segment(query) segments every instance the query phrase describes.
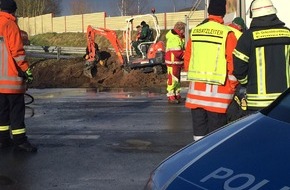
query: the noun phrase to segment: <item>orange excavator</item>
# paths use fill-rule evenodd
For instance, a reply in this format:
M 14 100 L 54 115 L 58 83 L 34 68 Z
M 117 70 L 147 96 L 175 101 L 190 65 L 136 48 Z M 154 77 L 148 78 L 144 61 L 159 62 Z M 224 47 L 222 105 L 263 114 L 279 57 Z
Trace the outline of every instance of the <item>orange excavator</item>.
M 87 28 L 87 51 L 88 57 L 86 61 L 84 71 L 84 75 L 90 78 L 94 77 L 96 70 L 96 65 L 100 60 L 99 52 L 95 42 L 95 36 L 98 35 L 103 36 L 108 39 L 113 47 L 116 54 L 118 58 L 118 63 L 122 65 L 124 71 L 129 72 L 134 69 L 140 69 L 145 73 L 149 72 L 153 72 L 159 74 L 166 72 L 166 68 L 164 56 L 165 54 L 165 45 L 163 41 L 160 41 L 160 30 L 157 17 L 154 14 L 155 10 L 153 10 L 151 14 L 142 15 L 134 16 L 126 20 L 127 26 L 123 36 L 123 45 L 117 35 L 115 31 L 106 28 L 94 27 L 90 25 Z M 149 17 L 153 20 L 155 37 L 152 41 L 148 41 L 140 43 L 138 47 L 142 54 L 142 57 L 137 57 L 133 54 L 135 53 L 131 46 L 133 29 L 133 20 L 137 18 L 141 18 L 143 17 Z
M 87 54 L 84 70 L 84 75 L 90 78 L 93 78 L 96 72 L 96 64 L 101 61 L 100 57 L 100 53 L 98 47 L 98 46 L 95 41 L 96 34 L 97 35 L 98 35 L 106 37 L 110 42 L 114 49 L 116 53 L 118 58 L 118 62 L 123 65 L 123 58 L 122 53 L 123 55 L 123 49 L 122 45 L 118 39 L 115 31 L 109 29 L 97 27 L 92 27 L 90 24 L 87 28 L 87 43 L 86 56 Z

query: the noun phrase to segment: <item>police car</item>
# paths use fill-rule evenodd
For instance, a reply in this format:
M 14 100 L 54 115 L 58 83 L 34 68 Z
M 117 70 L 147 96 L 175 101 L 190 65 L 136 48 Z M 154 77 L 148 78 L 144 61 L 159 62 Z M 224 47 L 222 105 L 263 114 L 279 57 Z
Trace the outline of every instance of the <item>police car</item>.
M 290 162 L 290 89 L 288 89 L 268 107 L 256 113 L 231 123 L 195 142 L 185 147 L 162 162 L 152 173 L 145 189 L 150 190 L 223 190 L 290 190 Z

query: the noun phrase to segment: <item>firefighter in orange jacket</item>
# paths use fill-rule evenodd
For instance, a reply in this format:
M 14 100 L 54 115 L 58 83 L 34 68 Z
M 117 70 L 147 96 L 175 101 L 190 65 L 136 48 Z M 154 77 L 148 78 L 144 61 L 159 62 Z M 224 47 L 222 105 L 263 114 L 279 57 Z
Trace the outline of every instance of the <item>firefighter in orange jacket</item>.
M 246 108 L 247 110 L 246 99 L 246 89 L 239 84 L 236 88 L 236 91 L 234 95 L 233 100 L 229 106 L 227 110 L 227 118 L 228 122 L 231 122 L 246 115 L 247 113 Z M 235 17 L 232 22 L 228 25 L 229 29 L 233 31 L 234 32 L 237 39 L 238 40 L 242 34 L 243 32 L 247 30 L 247 28 L 245 24 L 243 19 L 240 17 Z
M 167 94 L 168 102 L 171 103 L 179 103 L 181 99 L 180 90 L 181 92 L 180 77 L 181 69 L 183 68 L 184 62 L 183 63 L 185 45 L 184 38 L 185 27 L 185 23 L 179 21 L 175 24 L 174 29 L 170 30 L 166 35 L 166 46 L 165 61 L 167 68 Z
M 11 0 L 1 0 L 0 5 L 1 10 L 0 13 L 0 46 L 1 50 L 0 71 L 0 148 L 6 148 L 11 146 L 14 144 L 16 150 L 30 152 L 36 152 L 37 148 L 29 143 L 26 134 L 24 119 L 25 117 L 25 109 L 24 94 L 26 90 L 26 82 L 31 82 L 33 78 L 27 61 L 25 61 L 25 54 L 21 37 L 20 30 L 16 23 L 15 12 L 17 8 L 15 1 Z M 13 139 L 10 138 L 11 134 Z
M 246 31 L 247 28 L 244 22 L 243 18 L 239 17 L 235 17 L 237 18 L 233 19 L 233 21 L 228 25 L 231 31 L 232 30 L 235 34 L 236 38 L 239 39 L 239 38 L 242 34 L 245 30 Z
M 227 123 L 226 111 L 233 97 L 237 83 L 237 79 L 232 75 L 233 69 L 233 60 L 232 53 L 236 45 L 237 40 L 233 32 L 226 26 L 224 24 L 223 18 L 226 12 L 226 0 L 211 0 L 208 9 L 209 16 L 206 20 L 191 31 L 190 39 L 185 50 L 184 63 L 184 68 L 188 73 L 188 79 L 190 82 L 185 105 L 187 108 L 191 109 L 193 129 L 193 136 L 194 140 L 198 140 L 209 133 L 219 128 Z

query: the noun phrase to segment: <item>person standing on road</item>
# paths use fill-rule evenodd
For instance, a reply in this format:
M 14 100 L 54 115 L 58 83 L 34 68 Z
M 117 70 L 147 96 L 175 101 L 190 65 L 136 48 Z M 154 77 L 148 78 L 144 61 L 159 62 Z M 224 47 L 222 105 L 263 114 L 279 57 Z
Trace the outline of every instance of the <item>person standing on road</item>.
M 166 37 L 166 46 L 165 61 L 167 68 L 167 94 L 168 102 L 171 103 L 178 103 L 181 101 L 181 97 L 180 93 L 181 89 L 180 79 L 181 69 L 183 68 L 184 62 L 183 63 L 185 45 L 184 38 L 185 27 L 185 23 L 179 21 L 175 25 L 173 29 L 167 32 Z
M 227 118 L 228 122 L 231 122 L 246 115 L 246 101 L 245 97 L 246 93 L 246 89 L 239 84 L 236 88 L 236 91 L 234 95 L 233 100 L 228 107 L 227 112 Z M 233 19 L 233 20 L 228 26 L 230 30 L 234 32 L 237 39 L 238 40 L 244 31 L 246 31 L 247 28 L 244 21 L 241 17 L 237 17 Z
M 211 0 L 208 9 L 209 16 L 206 20 L 196 27 L 192 29 L 190 37 L 185 50 L 184 63 L 184 70 L 188 72 L 189 87 L 186 99 L 185 106 L 191 110 L 193 130 L 193 136 L 194 140 L 198 140 L 209 133 L 219 128 L 227 123 L 226 111 L 229 105 L 232 100 L 235 88 L 238 83 L 235 77 L 232 75 L 233 67 L 232 53 L 236 45 L 237 40 L 233 32 L 226 26 L 224 24 L 223 18 L 226 13 L 226 0 Z
M 33 79 L 32 74 L 27 61 L 25 61 L 25 49 L 24 51 L 19 27 L 16 23 L 16 19 L 15 14 L 17 6 L 14 0 L 0 0 L 0 41 L 1 45 L 0 76 L 0 148 L 6 148 L 12 146 L 14 142 L 15 150 L 30 152 L 36 152 L 37 148 L 28 141 L 26 134 L 26 129 L 24 121 L 25 117 L 25 109 L 24 94 L 26 90 L 26 82 L 30 83 Z
M 233 73 L 242 86 L 246 88 L 247 113 L 249 114 L 266 107 L 278 97 L 285 90 L 290 87 L 290 30 L 285 25 L 276 15 L 277 11 L 271 0 L 253 0 L 250 9 L 250 16 L 252 19 L 249 29 L 242 34 L 233 53 L 234 65 L 234 69 Z

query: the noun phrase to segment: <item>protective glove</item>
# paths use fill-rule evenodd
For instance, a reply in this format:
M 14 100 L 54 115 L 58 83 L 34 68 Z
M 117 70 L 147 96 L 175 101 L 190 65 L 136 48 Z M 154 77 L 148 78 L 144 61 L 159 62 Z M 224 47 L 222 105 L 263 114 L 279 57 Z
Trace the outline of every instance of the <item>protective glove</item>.
M 28 68 L 25 72 L 25 80 L 28 84 L 32 83 L 33 79 L 33 76 L 30 68 Z
M 240 100 L 244 98 L 246 98 L 246 87 L 244 87 L 240 85 L 238 85 L 236 89 L 235 95 L 238 96 L 238 97 Z
M 234 96 L 234 100 L 236 100 L 236 101 L 240 106 L 242 110 L 247 110 L 247 105 L 246 96 L 247 94 L 246 87 L 244 87 L 241 85 L 239 85 L 236 90 L 236 92 Z

